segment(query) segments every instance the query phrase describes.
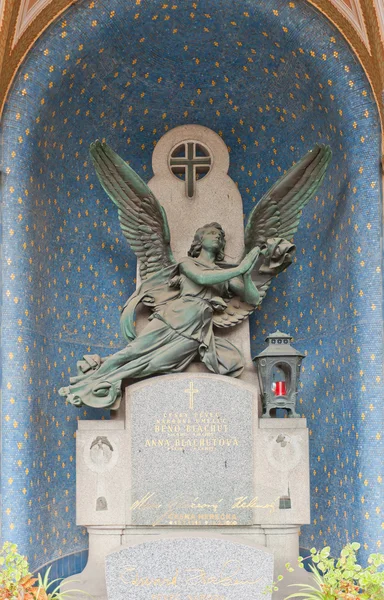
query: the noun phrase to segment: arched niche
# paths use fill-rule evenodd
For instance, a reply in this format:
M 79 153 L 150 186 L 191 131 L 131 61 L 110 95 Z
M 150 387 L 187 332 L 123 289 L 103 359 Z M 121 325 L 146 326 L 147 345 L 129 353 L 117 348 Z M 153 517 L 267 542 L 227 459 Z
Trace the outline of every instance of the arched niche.
M 382 280 L 380 260 L 381 211 L 380 204 L 380 133 L 378 113 L 366 76 L 345 40 L 323 16 L 303 1 L 224 1 L 204 0 L 191 4 L 113 0 L 106 3 L 86 0 L 73 6 L 38 39 L 19 71 L 7 100 L 2 127 L 3 202 L 3 460 L 3 538 L 15 539 L 34 567 L 87 548 L 86 535 L 75 523 L 75 431 L 77 418 L 94 418 L 94 414 L 65 405 L 56 390 L 75 372 L 76 359 L 86 352 L 109 353 L 123 345 L 119 332 L 119 309 L 133 289 L 137 262 L 121 236 L 113 207 L 100 188 L 88 157 L 88 146 L 95 138 L 105 138 L 145 179 L 150 179 L 152 148 L 165 131 L 183 123 L 199 123 L 218 131 L 230 148 L 232 178 L 238 182 L 247 214 L 271 184 L 316 142 L 330 143 L 335 157 L 320 193 L 304 211 L 301 228 L 295 239 L 298 248 L 297 263 L 278 278 L 262 308 L 251 319 L 254 355 L 262 348 L 264 335 L 278 328 L 295 336 L 295 347 L 306 352 L 298 409 L 307 417 L 311 431 L 312 525 L 303 528 L 302 546 L 330 544 L 336 553 L 346 539 L 358 538 L 371 552 L 377 547 L 379 524 L 374 497 L 379 475 L 380 415 L 376 400 L 382 392 L 381 368 L 382 354 Z

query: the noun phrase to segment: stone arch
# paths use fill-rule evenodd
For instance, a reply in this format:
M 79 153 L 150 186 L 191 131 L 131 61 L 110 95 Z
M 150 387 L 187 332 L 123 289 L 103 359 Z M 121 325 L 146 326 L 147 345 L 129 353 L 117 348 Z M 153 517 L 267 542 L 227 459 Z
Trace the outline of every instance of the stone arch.
M 90 418 L 92 414 L 64 405 L 56 390 L 75 368 L 76 358 L 90 348 L 103 354 L 123 345 L 117 337 L 119 308 L 134 288 L 135 260 L 122 239 L 115 215 L 89 164 L 87 145 L 97 137 L 105 137 L 143 177 L 149 179 L 152 147 L 166 130 L 185 122 L 198 122 L 219 132 L 231 150 L 231 177 L 239 184 L 246 214 L 276 178 L 317 141 L 331 143 L 334 153 L 332 169 L 321 193 L 305 211 L 297 238 L 299 261 L 288 273 L 279 277 L 266 302 L 252 320 L 253 353 L 260 351 L 264 334 L 277 327 L 296 335 L 296 346 L 307 351 L 300 408 L 309 420 L 312 436 L 313 523 L 303 531 L 303 545 L 329 543 L 336 549 L 347 538 L 357 537 L 373 551 L 379 526 L 373 494 L 379 474 L 379 414 L 375 399 L 382 390 L 381 368 L 382 346 L 381 330 L 382 280 L 379 250 L 381 233 L 380 182 L 380 131 L 377 107 L 364 72 L 342 36 L 319 13 L 305 3 L 276 0 L 273 10 L 261 1 L 228 2 L 227 10 L 217 13 L 214 0 L 205 0 L 194 12 L 155 1 L 143 6 L 112 0 L 107 8 L 100 2 L 78 2 L 40 37 L 18 72 L 5 107 L 2 132 L 4 293 L 3 298 L 3 536 L 16 540 L 34 566 L 86 548 L 86 537 L 74 524 L 74 434 L 77 418 Z M 353 510 L 344 513 L 344 501 L 352 502 Z M 360 503 L 368 485 L 373 493 Z M 170 104 L 169 89 L 175 92 Z

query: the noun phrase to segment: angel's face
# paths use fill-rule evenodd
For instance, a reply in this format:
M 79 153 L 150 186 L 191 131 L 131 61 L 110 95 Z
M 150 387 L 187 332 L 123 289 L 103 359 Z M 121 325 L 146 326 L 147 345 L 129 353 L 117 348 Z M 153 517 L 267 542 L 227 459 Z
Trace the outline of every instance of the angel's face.
M 194 237 L 190 250 L 188 251 L 188 255 L 195 258 L 198 257 L 203 249 L 209 252 L 213 252 L 215 259 L 220 261 L 224 259 L 225 237 L 225 233 L 221 226 L 218 223 L 215 222 L 206 224 L 197 230 Z
M 220 230 L 215 227 L 210 227 L 203 230 L 201 241 L 202 247 L 207 250 L 220 250 L 222 246 L 222 234 Z

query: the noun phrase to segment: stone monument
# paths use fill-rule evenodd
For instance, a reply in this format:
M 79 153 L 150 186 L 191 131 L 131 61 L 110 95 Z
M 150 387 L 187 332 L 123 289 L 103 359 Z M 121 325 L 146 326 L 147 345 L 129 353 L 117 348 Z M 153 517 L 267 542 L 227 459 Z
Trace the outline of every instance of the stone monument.
M 243 540 L 223 539 L 209 535 L 195 537 L 191 535 L 177 536 L 152 542 L 136 543 L 107 556 L 106 574 L 108 597 L 115 600 L 123 600 L 130 598 L 140 600 L 175 600 L 183 598 L 189 600 L 239 600 L 270 600 L 270 594 L 264 593 L 273 576 L 273 555 L 265 549 L 258 548 L 247 544 Z
M 243 250 L 243 219 L 241 197 L 233 181 L 228 176 L 228 151 L 222 139 L 207 128 L 195 125 L 179 127 L 167 133 L 157 144 L 153 157 L 154 176 L 147 186 L 109 147 L 96 143 L 91 150 L 101 184 L 118 207 L 121 228 L 139 258 L 139 283 L 135 294 L 128 301 L 122 313 L 122 328 L 129 346 L 110 357 L 87 356 L 78 363 L 79 373 L 61 393 L 72 403 L 113 408 L 110 421 L 80 421 L 77 436 L 77 522 L 89 531 L 89 561 L 74 585 L 101 600 L 128 597 L 139 600 L 161 598 L 185 600 L 209 593 L 208 598 L 239 598 L 234 590 L 242 588 L 242 598 L 261 598 L 260 582 L 266 585 L 272 581 L 272 551 L 276 573 L 281 572 L 286 561 L 295 562 L 299 551 L 299 525 L 309 523 L 309 469 L 308 432 L 305 419 L 262 419 L 257 375 L 250 356 L 249 332 L 246 318 L 263 299 L 273 276 L 290 265 L 294 248 L 290 240 L 297 228 L 302 209 L 319 187 L 330 159 L 330 149 L 319 146 L 286 173 L 253 210 L 247 225 Z M 133 321 L 140 304 L 152 308 L 152 321 L 143 329 L 137 317 L 137 334 Z M 241 573 L 227 565 L 228 557 L 245 567 Z M 211 586 L 204 591 L 201 573 L 211 574 Z M 228 592 L 221 580 L 239 582 Z M 183 259 L 193 238 L 188 260 Z M 189 572 L 196 572 L 194 588 Z

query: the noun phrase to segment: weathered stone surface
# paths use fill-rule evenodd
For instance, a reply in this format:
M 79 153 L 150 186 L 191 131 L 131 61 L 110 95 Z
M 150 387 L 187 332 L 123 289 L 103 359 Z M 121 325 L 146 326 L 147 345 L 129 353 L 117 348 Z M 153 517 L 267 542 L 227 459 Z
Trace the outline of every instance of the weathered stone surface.
M 245 383 L 225 377 L 195 372 L 153 378 L 127 387 L 124 401 L 119 412 L 112 421 L 80 421 L 77 442 L 78 477 L 77 484 L 77 523 L 87 526 L 91 535 L 89 563 L 78 585 L 71 585 L 93 594 L 99 600 L 106 600 L 106 592 L 96 593 L 95 581 L 101 591 L 104 578 L 104 557 L 120 544 L 134 546 L 175 537 L 221 537 L 250 545 L 252 540 L 267 547 L 274 554 L 276 575 L 283 571 L 286 561 L 294 563 L 298 555 L 298 525 L 309 521 L 308 432 L 305 419 L 258 419 L 256 390 Z M 159 589 L 146 596 L 152 600 L 195 600 L 196 596 Z M 222 598 L 243 600 L 243 594 L 231 597 L 226 589 L 210 596 L 205 592 L 198 592 L 204 600 Z M 238 444 L 218 444 L 214 439 L 237 439 Z M 202 424 L 195 421 L 210 418 L 214 421 Z M 205 430 L 206 426 L 215 426 L 215 431 Z M 213 417 L 205 416 L 212 411 Z
M 229 154 L 227 146 L 221 137 L 209 128 L 198 125 L 184 125 L 174 128 L 165 134 L 158 142 L 153 152 L 152 163 L 154 177 L 147 183 L 165 209 L 172 234 L 172 247 L 175 257 L 179 259 L 186 255 L 196 229 L 207 223 L 219 220 L 227 234 L 227 252 L 233 261 L 240 259 L 243 251 L 244 237 L 244 227 L 242 198 L 234 181 L 228 176 L 229 162 Z M 171 152 L 177 145 L 192 140 L 203 144 L 209 151 L 212 161 L 212 165 L 209 173 L 198 181 L 193 199 L 186 197 L 185 182 L 170 172 L 169 164 Z M 183 218 L 179 218 L 182 210 Z
M 254 512 L 254 523 L 261 523 L 265 525 L 294 525 L 310 523 L 309 463 L 308 430 L 306 426 L 306 419 L 259 419 L 259 428 L 255 437 L 255 492 L 258 499 Z M 271 509 L 264 509 L 265 505 L 272 505 Z
M 153 152 L 152 163 L 154 177 L 147 183 L 165 210 L 170 228 L 173 253 L 177 260 L 186 256 L 197 228 L 211 222 L 220 222 L 226 233 L 226 260 L 233 263 L 242 258 L 244 240 L 244 224 L 242 199 L 236 184 L 228 175 L 229 163 L 229 154 L 227 146 L 219 135 L 207 127 L 195 124 L 178 126 L 167 132 L 158 142 Z M 169 171 L 169 162 L 172 150 L 179 144 L 191 140 L 204 144 L 212 158 L 212 165 L 208 174 L 197 182 L 193 199 L 186 197 L 185 183 Z M 240 378 L 257 386 L 258 381 L 251 357 L 249 325 L 247 320 L 237 326 L 223 329 L 215 328 L 215 335 L 229 339 L 243 354 L 245 361 L 245 369 Z M 199 362 L 190 364 L 186 372 L 196 371 L 207 372 L 206 366 Z
M 257 395 L 248 385 L 227 377 L 195 373 L 158 377 L 128 387 L 119 418 L 112 421 L 80 422 L 77 438 L 77 521 L 79 525 L 117 525 L 122 527 L 136 525 L 188 526 L 296 525 L 309 523 L 309 473 L 308 432 L 305 419 L 257 419 Z M 189 405 L 193 394 L 193 409 Z
M 108 600 L 196 600 L 270 600 L 271 595 L 263 593 L 267 585 L 272 584 L 273 572 L 273 555 L 267 549 L 226 540 L 198 536 L 185 538 L 172 538 L 143 543 L 124 548 L 106 556 L 106 575 Z
M 175 525 L 179 526 L 214 525 L 235 525 L 252 524 L 252 509 L 244 506 L 238 508 L 239 498 L 253 498 L 253 448 L 254 430 L 257 425 L 257 399 L 253 391 L 246 385 L 238 381 L 214 375 L 193 374 L 158 378 L 128 387 L 128 409 L 131 433 L 131 518 L 127 521 L 137 525 Z
M 77 433 L 77 463 L 76 512 L 77 523 L 81 525 L 121 525 L 125 524 L 126 502 L 126 488 L 121 485 L 121 481 L 126 480 L 128 471 L 127 458 L 129 454 L 128 441 L 124 431 L 109 429 L 110 423 L 105 421 L 93 421 L 93 430 L 83 426 Z

